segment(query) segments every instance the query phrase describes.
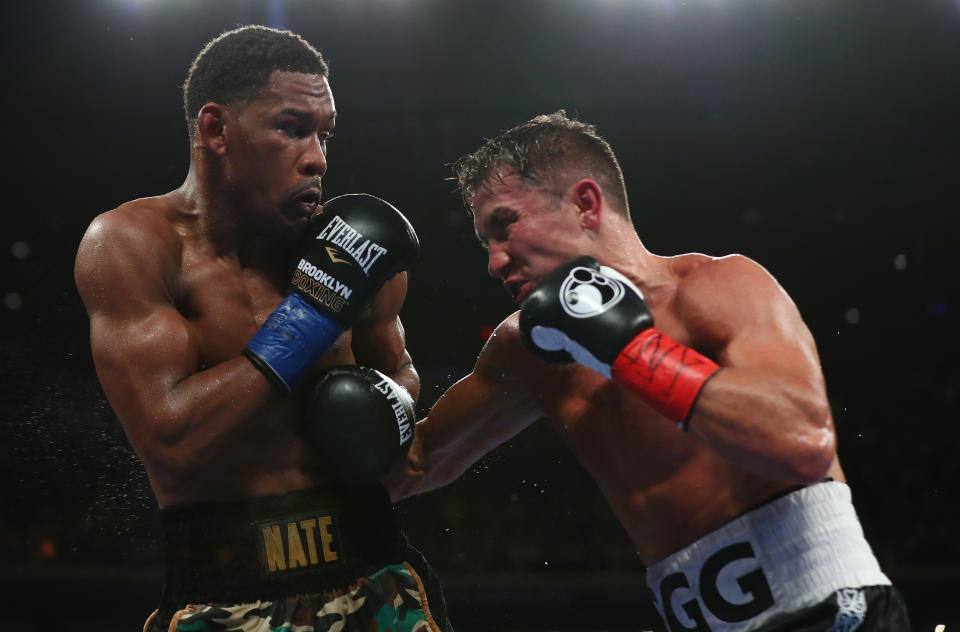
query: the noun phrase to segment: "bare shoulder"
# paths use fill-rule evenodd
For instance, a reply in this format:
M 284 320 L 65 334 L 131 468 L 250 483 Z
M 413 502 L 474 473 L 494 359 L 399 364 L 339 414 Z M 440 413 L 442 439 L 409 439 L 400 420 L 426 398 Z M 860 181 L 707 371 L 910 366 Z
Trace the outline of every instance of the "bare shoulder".
M 735 295 L 741 300 L 770 299 L 782 300 L 788 296 L 772 274 L 757 262 L 743 255 L 735 254 L 719 257 L 712 257 L 700 254 L 689 254 L 671 259 L 673 269 L 678 278 L 676 299 L 681 305 L 688 301 L 721 300 L 726 296 Z
M 82 297 L 87 301 L 101 294 L 103 286 L 108 283 L 115 283 L 118 277 L 133 279 L 156 275 L 159 281 L 167 281 L 176 268 L 182 246 L 182 240 L 172 220 L 173 211 L 170 201 L 164 197 L 135 199 L 94 218 L 86 230 L 78 248 L 75 264 L 75 279 Z
M 85 232 L 81 247 L 101 243 L 105 240 L 115 241 L 120 245 L 128 245 L 131 240 L 138 243 L 142 241 L 150 242 L 165 241 L 176 239 L 177 235 L 172 219 L 173 205 L 165 196 L 136 199 L 123 204 L 114 209 L 102 213 L 94 218 Z
M 749 257 L 739 254 L 731 254 L 717 257 L 698 253 L 691 253 L 669 258 L 672 269 L 682 282 L 711 281 L 720 281 L 726 278 L 739 278 L 744 275 L 753 276 L 757 275 L 773 281 L 772 275 L 760 264 Z
M 485 343 L 478 358 L 475 371 L 487 377 L 496 377 L 498 381 L 515 381 L 529 373 L 537 359 L 524 348 L 521 338 L 519 327 L 519 310 L 510 315 L 499 324 Z
M 704 255 L 685 256 L 685 260 L 676 262 L 677 284 L 671 309 L 681 320 L 696 341 L 708 347 L 721 347 L 734 336 L 747 330 L 756 335 L 765 332 L 770 335 L 785 336 L 801 335 L 806 338 L 806 328 L 792 299 L 770 272 L 757 262 L 743 255 L 736 254 L 720 257 L 708 257 Z
M 509 361 L 512 356 L 516 355 L 518 350 L 522 351 L 522 345 L 519 327 L 519 310 L 506 318 L 496 327 L 485 343 L 481 353 L 481 357 L 485 356 L 493 360 L 503 359 Z

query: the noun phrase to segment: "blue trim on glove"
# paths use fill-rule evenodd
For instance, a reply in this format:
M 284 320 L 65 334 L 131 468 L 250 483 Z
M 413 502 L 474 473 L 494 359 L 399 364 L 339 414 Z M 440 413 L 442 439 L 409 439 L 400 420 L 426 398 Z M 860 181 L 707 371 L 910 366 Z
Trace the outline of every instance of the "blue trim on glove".
M 298 293 L 290 292 L 246 345 L 244 353 L 269 378 L 287 391 L 291 391 L 310 369 L 316 360 L 334 343 L 344 330 L 340 324 L 324 315 Z

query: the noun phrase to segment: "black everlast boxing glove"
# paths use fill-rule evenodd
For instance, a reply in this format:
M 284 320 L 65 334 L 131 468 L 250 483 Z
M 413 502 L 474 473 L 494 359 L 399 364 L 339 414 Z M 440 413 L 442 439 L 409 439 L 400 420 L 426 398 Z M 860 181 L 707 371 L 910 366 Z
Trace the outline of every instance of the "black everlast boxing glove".
M 566 263 L 550 273 L 522 304 L 519 324 L 522 338 L 527 348 L 540 357 L 553 363 L 575 361 L 627 387 L 647 403 L 686 428 L 685 422 L 703 385 L 720 367 L 713 361 L 694 350 L 673 340 L 653 327 L 653 317 L 639 289 L 623 275 L 587 255 Z
M 322 373 L 311 395 L 306 422 L 306 435 L 342 483 L 349 486 L 359 486 L 376 483 L 405 457 L 413 438 L 415 419 L 415 408 L 413 400 L 407 391 L 387 376 L 371 368 L 346 365 L 331 368 Z
M 419 254 L 419 242 L 412 225 L 398 210 L 384 200 L 365 194 L 350 194 L 334 198 L 324 204 L 322 213 L 311 218 L 300 245 L 300 256 L 290 282 L 288 294 L 246 346 L 244 353 L 267 377 L 287 392 L 291 391 L 314 363 L 352 323 L 386 281 L 409 266 Z

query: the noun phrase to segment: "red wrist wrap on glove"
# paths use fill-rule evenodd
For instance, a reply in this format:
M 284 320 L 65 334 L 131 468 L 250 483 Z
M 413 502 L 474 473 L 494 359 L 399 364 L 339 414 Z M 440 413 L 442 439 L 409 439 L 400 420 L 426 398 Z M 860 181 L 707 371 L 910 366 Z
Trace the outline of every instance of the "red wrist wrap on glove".
M 686 422 L 695 401 L 704 384 L 720 367 L 714 362 L 691 348 L 677 342 L 661 332 L 651 328 L 640 333 L 622 350 L 612 364 L 611 375 L 613 379 L 629 388 L 645 402 L 672 419 L 682 423 L 682 428 L 686 430 Z

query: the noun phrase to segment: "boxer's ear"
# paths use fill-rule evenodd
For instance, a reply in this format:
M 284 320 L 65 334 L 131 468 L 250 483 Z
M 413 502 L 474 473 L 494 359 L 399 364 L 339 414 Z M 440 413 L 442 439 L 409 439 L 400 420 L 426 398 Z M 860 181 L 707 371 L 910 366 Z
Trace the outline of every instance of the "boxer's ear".
M 199 142 L 208 149 L 218 155 L 224 155 L 226 148 L 225 125 L 228 115 L 224 107 L 216 103 L 206 103 L 200 110 L 197 119 L 197 134 Z
M 600 222 L 603 203 L 603 193 L 598 183 L 594 179 L 584 178 L 575 183 L 572 188 L 573 199 L 578 215 L 578 222 L 583 230 L 596 230 Z

